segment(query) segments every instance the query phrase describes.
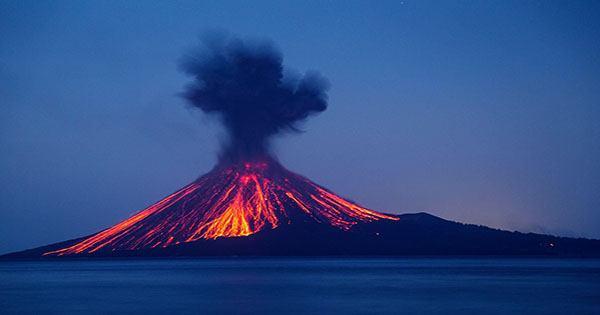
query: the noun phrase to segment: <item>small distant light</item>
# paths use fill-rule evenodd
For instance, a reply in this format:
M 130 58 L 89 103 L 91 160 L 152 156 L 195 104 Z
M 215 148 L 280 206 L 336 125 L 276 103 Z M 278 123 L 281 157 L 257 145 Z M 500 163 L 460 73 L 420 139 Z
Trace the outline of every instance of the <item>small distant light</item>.
M 555 246 L 554 243 L 549 243 L 550 248 L 551 247 L 554 247 Z

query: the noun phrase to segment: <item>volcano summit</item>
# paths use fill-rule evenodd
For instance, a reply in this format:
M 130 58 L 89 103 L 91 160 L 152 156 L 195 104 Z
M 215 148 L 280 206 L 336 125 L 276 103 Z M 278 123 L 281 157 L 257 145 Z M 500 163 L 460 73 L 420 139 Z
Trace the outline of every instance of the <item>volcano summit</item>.
M 182 71 L 194 78 L 183 94 L 191 106 L 219 119 L 228 132 L 216 167 L 190 184 L 129 218 L 109 228 L 89 236 L 7 255 L 3 258 L 44 258 L 104 256 L 195 256 L 218 255 L 343 255 L 480 254 L 600 256 L 600 241 L 511 232 L 447 221 L 424 213 L 400 215 L 386 214 L 370 210 L 339 196 L 301 176 L 285 169 L 269 151 L 269 140 L 274 134 L 299 131 L 298 125 L 310 116 L 327 109 L 327 81 L 315 71 L 304 75 L 284 76 L 281 54 L 268 43 L 244 41 L 227 36 L 211 36 L 205 40 L 203 48 L 188 55 L 181 61 Z

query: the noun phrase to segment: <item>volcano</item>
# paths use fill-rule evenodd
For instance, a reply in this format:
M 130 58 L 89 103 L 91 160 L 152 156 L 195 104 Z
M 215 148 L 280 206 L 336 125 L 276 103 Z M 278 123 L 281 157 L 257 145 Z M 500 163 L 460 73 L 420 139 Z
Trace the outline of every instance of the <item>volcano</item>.
M 281 53 L 268 43 L 250 43 L 231 37 L 212 37 L 205 44 L 205 49 L 183 60 L 182 69 L 194 79 L 183 95 L 191 106 L 219 119 L 225 128 L 228 138 L 224 140 L 219 162 L 215 168 L 195 181 L 127 219 L 103 231 L 84 237 L 3 256 L 9 258 L 122 257 L 245 255 L 466 255 L 539 255 L 600 256 L 600 241 L 511 232 L 448 221 L 425 213 L 394 215 L 370 210 L 338 195 L 283 167 L 269 150 L 269 138 L 284 132 L 299 132 L 298 124 L 327 108 L 327 81 L 316 72 L 285 78 Z
M 220 164 L 211 171 L 181 189 L 114 226 L 89 236 L 3 256 L 4 259 L 48 259 L 94 257 L 237 256 L 267 256 L 392 255 L 524 255 L 594 257 L 600 257 L 600 240 L 568 238 L 529 233 L 512 232 L 449 221 L 424 213 L 396 215 L 373 211 L 337 195 L 304 177 L 287 170 L 272 157 L 249 162 Z
M 153 205 L 116 225 L 67 247 L 46 252 L 42 255 L 72 255 L 114 251 L 150 249 L 160 247 L 165 248 L 172 245 L 222 237 L 236 237 L 247 236 L 263 230 L 275 229 L 282 225 L 315 223 L 346 231 L 359 222 L 369 222 L 377 220 L 399 220 L 396 216 L 379 213 L 362 207 L 336 195 L 322 187 L 301 176 L 288 171 L 273 159 L 266 159 L 261 161 L 219 166 L 212 171 Z

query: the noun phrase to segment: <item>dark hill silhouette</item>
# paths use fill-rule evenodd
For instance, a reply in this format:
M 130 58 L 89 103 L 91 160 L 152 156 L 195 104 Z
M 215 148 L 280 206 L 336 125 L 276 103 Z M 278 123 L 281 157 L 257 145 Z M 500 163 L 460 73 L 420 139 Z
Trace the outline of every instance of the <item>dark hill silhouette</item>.
M 107 257 L 185 257 L 212 256 L 389 256 L 422 255 L 434 256 L 441 255 L 484 255 L 562 257 L 600 257 L 600 240 L 567 238 L 547 235 L 504 231 L 483 226 L 453 222 L 426 213 L 400 214 L 397 221 L 383 220 L 361 223 L 349 231 L 334 229 L 324 225 L 310 222 L 282 226 L 276 229 L 261 231 L 253 235 L 212 239 L 204 239 L 192 242 L 179 244 L 164 248 L 114 251 L 110 250 L 81 255 L 57 257 L 53 256 L 42 256 L 43 253 L 75 244 L 85 238 L 77 239 L 1 256 L 4 259 L 51 259 Z

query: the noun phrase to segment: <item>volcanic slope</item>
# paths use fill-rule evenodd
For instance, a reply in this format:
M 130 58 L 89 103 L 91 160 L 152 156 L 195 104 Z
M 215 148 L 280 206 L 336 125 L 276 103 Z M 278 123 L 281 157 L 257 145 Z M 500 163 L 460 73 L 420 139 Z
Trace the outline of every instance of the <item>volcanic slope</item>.
M 70 246 L 47 252 L 43 255 L 76 255 L 110 251 L 135 250 L 163 247 L 205 239 L 215 239 L 221 237 L 247 236 L 266 229 L 275 229 L 282 225 L 313 222 L 337 229 L 348 230 L 358 223 L 379 220 L 398 220 L 397 216 L 379 213 L 362 207 L 336 195 L 305 178 L 287 170 L 274 160 L 241 163 L 217 167 L 212 171 L 153 205 L 112 227 L 84 239 Z

